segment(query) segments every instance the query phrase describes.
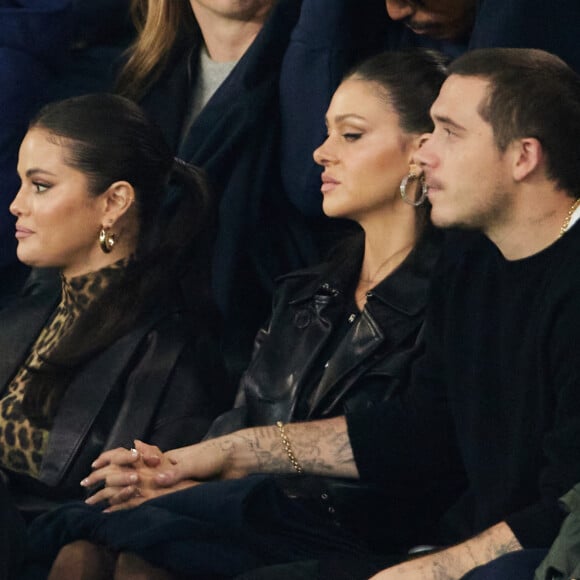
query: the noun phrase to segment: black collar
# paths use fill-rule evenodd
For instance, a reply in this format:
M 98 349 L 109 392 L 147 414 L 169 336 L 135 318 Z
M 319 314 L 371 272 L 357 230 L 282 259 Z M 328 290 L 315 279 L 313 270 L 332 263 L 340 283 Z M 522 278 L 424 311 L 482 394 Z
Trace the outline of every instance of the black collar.
M 372 301 L 376 299 L 404 314 L 414 316 L 424 309 L 432 275 L 441 250 L 443 235 L 440 231 L 430 230 L 424 234 L 415 247 L 399 267 L 372 290 L 368 306 L 372 313 Z M 301 280 L 300 288 L 292 298 L 291 303 L 296 304 L 310 300 L 317 295 L 345 296 L 353 288 L 359 275 L 365 241 L 361 238 L 355 242 L 357 246 L 356 251 L 344 260 L 333 260 L 311 268 L 291 273 L 278 279 L 280 282 L 292 279 Z

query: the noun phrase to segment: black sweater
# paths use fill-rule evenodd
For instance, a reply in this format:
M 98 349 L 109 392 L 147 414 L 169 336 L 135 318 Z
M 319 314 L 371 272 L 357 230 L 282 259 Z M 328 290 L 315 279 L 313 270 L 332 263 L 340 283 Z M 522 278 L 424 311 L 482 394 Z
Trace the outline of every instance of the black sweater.
M 433 285 L 427 321 L 427 353 L 414 367 L 412 387 L 403 398 L 347 417 L 350 436 L 361 478 L 380 482 L 396 494 L 420 496 L 428 482 L 452 485 L 463 480 L 464 490 L 440 522 L 443 541 L 460 541 L 502 520 L 506 521 L 524 547 L 550 546 L 564 517 L 557 499 L 580 479 L 580 358 L 577 351 L 580 344 L 580 226 L 576 225 L 562 238 L 535 256 L 508 262 L 488 239 L 478 234 L 446 249 Z

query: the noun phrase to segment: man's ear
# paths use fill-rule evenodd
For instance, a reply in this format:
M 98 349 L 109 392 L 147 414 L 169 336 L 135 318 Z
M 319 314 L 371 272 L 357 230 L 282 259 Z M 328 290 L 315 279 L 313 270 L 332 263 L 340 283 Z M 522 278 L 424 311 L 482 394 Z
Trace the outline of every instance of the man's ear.
M 108 227 L 117 222 L 131 207 L 134 203 L 135 199 L 135 192 L 133 186 L 129 183 L 125 181 L 119 181 L 113 183 L 102 196 L 104 202 L 102 222 Z
M 512 173 L 514 180 L 518 182 L 523 180 L 536 170 L 542 165 L 544 156 L 542 146 L 538 139 L 534 138 L 523 138 L 515 141 L 510 147 L 512 149 L 511 153 L 513 156 Z

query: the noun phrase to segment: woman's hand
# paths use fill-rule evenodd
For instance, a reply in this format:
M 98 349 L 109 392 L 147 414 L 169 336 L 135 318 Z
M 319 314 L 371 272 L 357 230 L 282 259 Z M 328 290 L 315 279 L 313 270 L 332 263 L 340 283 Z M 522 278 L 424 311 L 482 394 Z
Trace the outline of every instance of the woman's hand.
M 134 507 L 152 498 L 195 485 L 195 481 L 181 481 L 173 485 L 161 487 L 155 483 L 155 474 L 171 467 L 172 463 L 158 448 L 135 440 L 135 448 L 130 450 L 119 448 L 102 453 L 93 464 L 94 471 L 80 483 L 84 487 L 89 487 L 104 482 L 104 487 L 85 501 L 90 505 L 102 502 L 107 502 L 110 507 L 104 511 L 112 511 Z

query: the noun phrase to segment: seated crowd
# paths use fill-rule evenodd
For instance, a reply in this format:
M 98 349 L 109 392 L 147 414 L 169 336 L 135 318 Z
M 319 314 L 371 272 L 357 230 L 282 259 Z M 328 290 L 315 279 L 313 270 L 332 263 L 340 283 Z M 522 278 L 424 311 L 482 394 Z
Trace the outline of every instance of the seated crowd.
M 523 0 L 372 0 L 363 7 L 352 0 L 256 0 L 216 3 L 200 0 L 131 0 L 115 6 L 128 17 L 112 26 L 127 32 L 129 7 L 135 24 L 134 42 L 114 63 L 75 43 L 75 58 L 102 68 L 83 88 L 82 77 L 53 71 L 53 85 L 22 105 L 6 136 L 7 185 L 19 181 L 4 217 L 13 240 L 0 239 L 3 278 L 0 293 L 0 508 L 0 579 L 389 580 L 570 580 L 580 571 L 578 532 L 580 360 L 574 352 L 580 336 L 580 185 L 580 56 L 569 24 L 580 8 L 566 0 L 549 20 L 543 3 L 529 0 L 517 27 L 507 27 Z M 96 30 L 94 9 L 80 0 L 54 0 L 41 11 L 29 0 L 2 7 L 0 11 L 42 33 L 42 22 L 91 15 L 92 26 L 73 25 L 45 41 L 61 55 L 70 31 Z

